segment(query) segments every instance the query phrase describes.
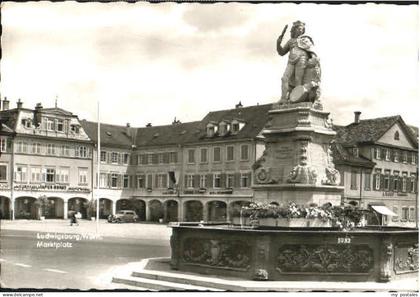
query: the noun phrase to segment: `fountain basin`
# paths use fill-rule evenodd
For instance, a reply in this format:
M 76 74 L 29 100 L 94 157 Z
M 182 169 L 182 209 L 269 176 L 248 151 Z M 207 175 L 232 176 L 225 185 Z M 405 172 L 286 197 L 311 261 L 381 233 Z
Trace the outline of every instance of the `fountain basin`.
M 243 279 L 289 281 L 368 281 L 387 282 L 393 280 L 418 277 L 418 229 L 391 227 L 370 227 L 358 228 L 351 231 L 343 231 L 332 228 L 315 228 L 260 227 L 254 228 L 223 224 L 178 223 L 172 225 L 171 248 L 171 268 L 183 271 L 206 274 L 238 277 Z

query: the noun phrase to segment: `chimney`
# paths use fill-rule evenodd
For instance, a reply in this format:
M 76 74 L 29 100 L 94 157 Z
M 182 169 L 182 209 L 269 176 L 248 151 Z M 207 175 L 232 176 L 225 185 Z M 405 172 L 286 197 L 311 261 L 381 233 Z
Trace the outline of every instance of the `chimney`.
M 152 127 L 152 124 L 151 123 L 147 123 L 146 127 Z
M 359 111 L 355 111 L 354 114 L 354 123 L 357 124 L 360 122 L 360 118 L 361 112 Z
M 17 108 L 20 109 L 22 108 L 23 103 L 20 98 L 19 98 L 17 102 Z
M 131 135 L 130 131 L 130 127 L 131 127 L 130 123 L 126 123 L 126 135 L 129 136 Z
M 43 108 L 41 103 L 37 103 L 35 107 L 34 118 L 34 123 L 35 127 L 38 127 L 41 123 L 41 112 L 42 108 Z
M 4 96 L 3 103 L 3 110 L 8 110 L 9 108 L 9 101 L 6 96 L 5 98 Z
M 243 107 L 242 103 L 241 102 L 240 100 L 239 103 L 235 105 L 236 110 L 237 109 Z

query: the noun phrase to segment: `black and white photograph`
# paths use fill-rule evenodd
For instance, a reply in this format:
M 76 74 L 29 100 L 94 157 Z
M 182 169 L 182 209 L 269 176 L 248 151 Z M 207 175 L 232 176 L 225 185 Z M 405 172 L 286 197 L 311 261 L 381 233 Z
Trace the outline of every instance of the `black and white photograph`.
M 419 97 L 419 7 L 417 2 L 305 2 L 110 1 L 106 2 L 2 1 L 1 6 L 0 119 L 0 288 L 2 295 L 36 297 L 51 294 L 89 292 L 148 294 L 155 292 L 254 292 L 314 296 L 320 292 L 340 294 L 345 292 L 414 297 L 419 293 L 418 223 Z

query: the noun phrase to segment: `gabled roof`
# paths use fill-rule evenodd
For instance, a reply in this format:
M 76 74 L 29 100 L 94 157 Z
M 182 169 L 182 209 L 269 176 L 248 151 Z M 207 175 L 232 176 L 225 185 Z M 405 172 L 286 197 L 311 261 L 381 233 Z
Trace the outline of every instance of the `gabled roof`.
M 19 109 L 14 108 L 16 109 L 12 109 L 1 111 L 0 112 L 0 121 L 14 131 L 16 130 Z
M 127 134 L 127 126 L 121 126 L 106 124 L 100 124 L 101 138 L 101 145 L 109 147 L 132 149 L 132 137 Z M 87 134 L 91 140 L 97 143 L 98 139 L 98 123 L 84 120 L 81 120 L 80 123 Z M 129 128 L 131 133 L 135 133 L 135 129 Z
M 202 125 L 200 121 L 195 122 L 179 123 L 170 125 L 158 126 L 154 126 L 142 128 L 137 129 L 136 143 L 135 143 L 137 147 L 144 147 L 164 145 L 175 145 L 188 143 L 195 142 L 198 138 L 200 130 L 199 127 Z
M 205 128 L 201 133 L 200 139 L 202 140 L 206 138 L 209 140 L 236 139 L 245 139 L 254 138 L 261 132 L 265 125 L 268 119 L 268 111 L 272 108 L 272 104 L 267 104 L 263 105 L 259 105 L 218 111 L 210 112 L 206 115 L 202 121 L 204 129 L 209 122 L 214 122 L 219 123 L 222 121 L 228 121 L 237 120 L 246 124 L 244 126 L 237 134 L 231 134 L 229 133 L 223 136 L 218 136 L 217 134 L 211 138 L 207 138 Z
M 413 132 L 404 122 L 400 116 L 392 116 L 388 117 L 384 117 L 372 119 L 362 120 L 358 123 L 352 123 L 346 126 L 334 126 L 334 129 L 337 133 L 336 142 L 346 145 L 353 145 L 365 143 L 373 143 L 377 141 L 395 124 L 399 122 L 406 133 L 407 133 L 408 137 L 413 143 L 417 148 L 418 144 L 417 140 Z
M 44 113 L 47 113 L 59 115 L 73 116 L 73 113 L 72 113 L 61 108 L 55 107 L 51 108 L 44 108 L 40 110 Z

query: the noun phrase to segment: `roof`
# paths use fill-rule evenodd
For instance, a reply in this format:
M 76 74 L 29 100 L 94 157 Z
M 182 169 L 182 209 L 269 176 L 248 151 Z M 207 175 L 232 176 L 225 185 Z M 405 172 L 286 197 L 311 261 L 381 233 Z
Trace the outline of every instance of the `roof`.
M 121 126 L 106 124 L 100 124 L 101 140 L 101 145 L 113 147 L 130 148 L 131 150 L 132 144 L 132 137 L 126 133 L 128 130 L 126 126 Z M 97 143 L 98 137 L 98 123 L 84 120 L 81 120 L 80 123 L 85 131 L 88 135 L 91 140 Z M 135 133 L 135 129 L 129 128 L 131 133 Z
M 0 133 L 5 134 L 11 134 L 15 132 L 9 127 L 5 124 L 0 122 Z
M 0 112 L 0 121 L 8 127 L 14 131 L 16 129 L 18 114 L 19 109 L 11 109 L 9 110 L 5 110 Z
M 202 140 L 204 138 L 217 140 L 226 139 L 232 140 L 237 139 L 245 139 L 254 138 L 261 132 L 265 125 L 268 119 L 268 111 L 272 108 L 272 104 L 267 104 L 263 105 L 258 105 L 246 107 L 242 107 L 233 109 L 210 112 L 206 115 L 202 121 L 203 125 L 206 125 L 210 122 L 214 122 L 219 123 L 223 121 L 227 121 L 238 120 L 245 123 L 245 125 L 238 133 L 234 134 L 229 134 L 229 133 L 224 136 L 219 136 L 217 135 L 211 138 L 207 138 L 205 128 L 201 133 L 200 139 Z
M 415 146 L 418 146 L 417 138 L 413 132 L 404 122 L 401 117 L 402 116 L 396 115 L 398 116 L 393 116 L 377 118 L 373 119 L 362 120 L 358 123 L 352 123 L 346 126 L 339 126 L 335 125 L 333 129 L 337 132 L 336 142 L 347 145 L 354 145 L 364 143 L 372 143 L 378 141 L 392 126 L 398 122 L 401 124 L 404 130 L 408 135 L 409 139 L 412 141 Z
M 137 147 L 155 146 L 162 145 L 175 145 L 188 143 L 193 142 L 197 140 L 201 130 L 202 122 L 196 121 L 197 122 L 178 123 L 169 125 L 159 126 L 154 126 L 142 128 L 138 128 L 137 131 L 136 141 L 135 143 Z
M 335 165 L 336 164 L 341 164 L 359 166 L 363 167 L 372 168 L 375 166 L 375 163 L 370 160 L 359 155 L 357 157 L 352 154 L 345 148 L 344 148 L 342 144 L 336 142 L 332 142 L 331 149 Z

